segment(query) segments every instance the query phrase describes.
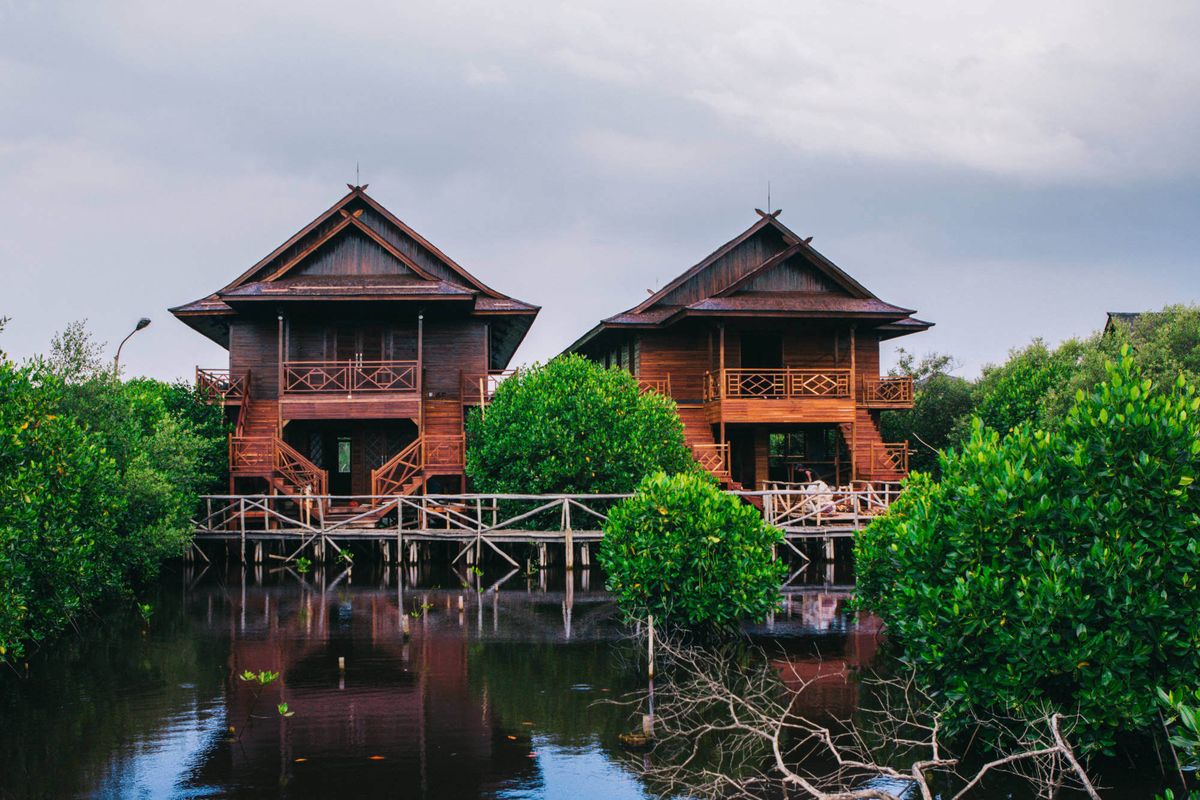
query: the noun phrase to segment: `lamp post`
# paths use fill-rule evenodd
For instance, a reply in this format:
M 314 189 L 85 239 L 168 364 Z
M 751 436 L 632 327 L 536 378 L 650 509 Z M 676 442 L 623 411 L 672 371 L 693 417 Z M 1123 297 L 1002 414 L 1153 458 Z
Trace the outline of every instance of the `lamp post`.
M 135 328 L 122 340 L 118 347 L 114 360 L 114 377 L 119 377 L 119 362 L 121 351 L 124 345 L 133 335 L 147 327 L 151 324 L 151 319 L 142 316 L 136 324 Z

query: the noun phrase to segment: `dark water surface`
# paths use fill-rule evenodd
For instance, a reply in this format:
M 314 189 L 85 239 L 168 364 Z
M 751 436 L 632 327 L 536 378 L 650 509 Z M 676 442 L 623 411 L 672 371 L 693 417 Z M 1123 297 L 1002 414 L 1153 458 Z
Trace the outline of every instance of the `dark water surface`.
M 64 636 L 31 658 L 28 672 L 0 676 L 0 797 L 188 797 L 635 798 L 651 796 L 616 737 L 639 726 L 629 709 L 601 701 L 644 688 L 644 667 L 596 572 L 576 572 L 569 588 L 563 575 L 511 576 L 495 591 L 487 590 L 504 572 L 433 574 L 359 562 L 352 574 L 331 566 L 303 575 L 270 565 L 245 571 L 239 565 L 179 568 L 162 577 L 148 625 L 132 607 L 89 621 L 77 635 Z M 850 674 L 875 658 L 879 624 L 847 611 L 845 579 L 832 565 L 800 576 L 811 584 L 791 596 L 774 619 L 754 632 L 773 641 L 795 675 L 824 676 L 804 697 L 816 712 L 852 713 L 858 689 Z M 260 693 L 237 677 L 243 670 L 280 672 L 280 678 Z M 286 702 L 295 716 L 279 717 L 279 702 Z

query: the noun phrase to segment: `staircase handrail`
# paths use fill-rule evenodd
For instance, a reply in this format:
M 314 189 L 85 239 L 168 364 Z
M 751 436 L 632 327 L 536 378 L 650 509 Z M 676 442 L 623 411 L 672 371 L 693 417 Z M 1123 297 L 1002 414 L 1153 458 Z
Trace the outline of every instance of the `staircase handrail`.
M 424 449 L 422 437 L 418 437 L 378 468 L 372 470 L 372 496 L 381 497 L 400 493 L 400 489 L 424 468 Z
M 320 468 L 281 438 L 275 437 L 274 442 L 274 468 L 301 492 L 307 487 L 310 494 L 321 496 L 328 494 L 328 476 L 326 471 Z

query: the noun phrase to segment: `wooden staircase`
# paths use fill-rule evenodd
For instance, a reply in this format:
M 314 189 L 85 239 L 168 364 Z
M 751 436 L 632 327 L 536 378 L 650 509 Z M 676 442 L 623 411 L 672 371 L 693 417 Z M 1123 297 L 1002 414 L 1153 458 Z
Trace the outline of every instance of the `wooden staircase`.
M 423 407 L 421 435 L 380 467 L 372 471 L 372 496 L 379 497 L 416 494 L 421 491 L 430 477 L 436 475 L 461 475 L 465 467 L 465 432 L 463 426 L 463 402 L 459 399 L 425 400 Z
M 741 484 L 733 480 L 730 471 L 730 451 L 728 445 L 720 445 L 713 436 L 711 426 L 706 418 L 704 406 L 698 405 L 678 405 L 678 413 L 684 425 L 685 442 L 698 462 L 713 475 L 724 488 L 738 490 L 743 488 Z
M 253 400 L 248 390 L 244 396 L 235 432 L 229 439 L 229 460 L 231 477 L 261 477 L 276 491 L 289 495 L 328 495 L 328 477 L 326 471 L 318 467 L 282 439 L 277 402 Z
M 855 424 L 841 423 L 839 427 L 848 447 L 854 450 L 857 467 L 857 479 L 865 481 L 900 481 L 907 475 L 907 443 L 885 443 L 875 418 L 868 408 L 858 407 L 855 414 Z

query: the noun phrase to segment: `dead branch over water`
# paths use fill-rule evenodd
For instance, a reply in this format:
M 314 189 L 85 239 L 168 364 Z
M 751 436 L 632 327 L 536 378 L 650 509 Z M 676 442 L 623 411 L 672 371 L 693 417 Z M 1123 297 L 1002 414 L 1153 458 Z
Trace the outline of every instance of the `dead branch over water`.
M 855 680 L 833 661 L 825 672 L 813 662 L 776 657 L 741 642 L 737 646 L 697 647 L 659 639 L 659 681 L 651 683 L 649 694 L 623 700 L 651 710 L 657 747 L 652 754 L 637 758 L 636 768 L 660 793 L 712 798 L 808 797 L 817 800 L 898 800 L 915 792 L 924 799 L 967 800 L 986 778 L 1002 773 L 1019 776 L 1032 796 L 1051 798 L 1066 787 L 1084 791 L 1095 800 L 1100 798 L 1068 742 L 1074 719 L 1050 712 L 1031 722 L 978 720 L 994 741 L 1008 743 L 986 763 L 976 759 L 968 765 L 949 748 L 936 702 L 921 689 L 911 674 L 893 678 L 863 677 L 862 703 L 852 719 L 836 719 L 817 696 L 834 680 Z

